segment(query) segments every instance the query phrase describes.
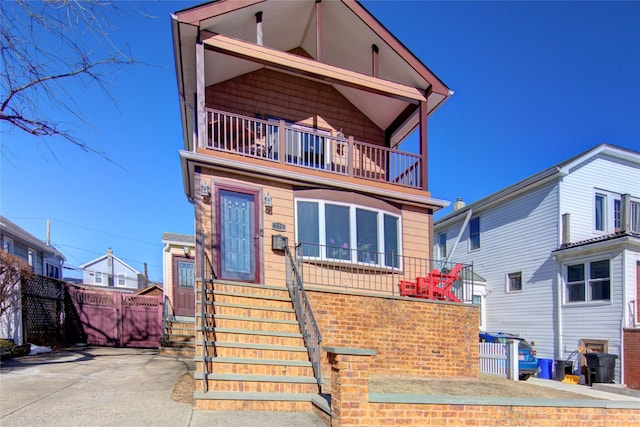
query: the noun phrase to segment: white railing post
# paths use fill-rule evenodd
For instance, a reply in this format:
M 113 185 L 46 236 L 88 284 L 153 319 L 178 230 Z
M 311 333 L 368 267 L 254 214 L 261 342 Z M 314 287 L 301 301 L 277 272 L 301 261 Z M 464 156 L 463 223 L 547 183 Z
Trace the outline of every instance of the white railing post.
M 508 368 L 508 379 L 511 379 L 515 381 L 519 381 L 519 368 L 518 349 L 519 341 L 514 339 L 509 339 L 508 344 Z

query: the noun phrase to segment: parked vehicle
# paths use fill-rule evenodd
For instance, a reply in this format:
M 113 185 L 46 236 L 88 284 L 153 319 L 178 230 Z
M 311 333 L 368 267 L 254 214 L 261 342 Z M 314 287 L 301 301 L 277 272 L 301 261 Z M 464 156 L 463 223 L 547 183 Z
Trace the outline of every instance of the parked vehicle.
M 507 333 L 499 332 L 495 333 L 489 332 L 479 332 L 479 342 L 501 343 L 505 343 L 510 339 L 514 339 L 518 340 L 519 374 L 519 379 L 525 381 L 532 375 L 538 374 L 538 361 L 536 355 L 536 351 L 529 342 L 519 336 Z

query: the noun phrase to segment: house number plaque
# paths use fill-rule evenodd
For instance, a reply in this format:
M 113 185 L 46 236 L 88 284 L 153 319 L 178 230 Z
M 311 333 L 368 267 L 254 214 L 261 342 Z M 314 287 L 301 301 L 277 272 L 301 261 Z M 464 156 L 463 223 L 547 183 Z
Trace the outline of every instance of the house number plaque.
M 277 231 L 282 232 L 286 231 L 286 225 L 282 223 L 279 223 L 275 222 L 277 223 L 272 223 L 272 229 Z

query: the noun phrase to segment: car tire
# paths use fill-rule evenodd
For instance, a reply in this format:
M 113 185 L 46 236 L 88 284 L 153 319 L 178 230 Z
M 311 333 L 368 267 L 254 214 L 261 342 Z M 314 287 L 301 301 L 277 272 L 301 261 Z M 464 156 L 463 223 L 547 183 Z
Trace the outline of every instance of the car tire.
M 519 380 L 524 381 L 528 380 L 530 376 L 530 374 L 520 374 L 519 376 Z

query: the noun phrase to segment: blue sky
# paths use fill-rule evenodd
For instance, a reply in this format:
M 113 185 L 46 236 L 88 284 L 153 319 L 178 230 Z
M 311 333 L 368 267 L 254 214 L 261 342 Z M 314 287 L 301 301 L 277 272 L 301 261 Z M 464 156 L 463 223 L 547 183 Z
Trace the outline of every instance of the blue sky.
M 429 186 L 433 197 L 453 201 L 459 196 L 470 203 L 603 142 L 640 151 L 640 2 L 412 2 L 364 1 L 365 7 L 394 34 L 456 93 L 432 117 L 429 124 Z M 108 90 L 117 101 L 116 107 L 95 88 L 72 88 L 79 95 L 77 103 L 88 123 L 78 123 L 76 119 L 63 114 L 62 120 L 76 127 L 76 134 L 94 148 L 105 151 L 114 164 L 59 140 L 37 140 L 2 124 L 0 171 L 0 213 L 43 240 L 46 236 L 46 218 L 51 219 L 53 244 L 66 256 L 68 265 L 77 266 L 104 254 L 109 246 L 118 257 L 140 271 L 147 262 L 151 280 L 162 281 L 162 231 L 193 234 L 193 208 L 184 197 L 178 151 L 182 147 L 169 14 L 200 2 L 145 2 L 141 7 L 155 19 L 135 13 L 113 18 L 115 42 L 128 41 L 134 57 L 144 64 L 111 73 Z M 450 207 L 438 213 L 437 218 L 450 211 Z

